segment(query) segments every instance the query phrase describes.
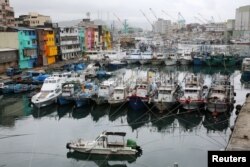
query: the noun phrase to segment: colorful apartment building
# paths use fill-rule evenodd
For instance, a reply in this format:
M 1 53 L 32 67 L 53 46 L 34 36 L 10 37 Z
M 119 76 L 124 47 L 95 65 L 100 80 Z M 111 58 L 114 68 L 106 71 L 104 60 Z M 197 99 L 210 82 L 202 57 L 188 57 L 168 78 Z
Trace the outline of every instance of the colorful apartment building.
M 41 65 L 39 66 L 54 64 L 56 61 L 56 57 L 58 54 L 58 50 L 55 39 L 55 34 L 53 30 L 54 29 L 48 28 L 39 28 L 37 29 L 38 41 L 38 65 Z
M 95 28 L 93 27 L 86 27 L 85 30 L 85 44 L 86 48 L 89 52 L 89 50 L 94 50 L 95 46 Z
M 78 28 L 79 36 L 80 48 L 82 53 L 84 53 L 86 51 L 85 44 L 85 29 L 82 27 L 80 27 Z
M 78 58 L 82 57 L 82 55 L 80 45 L 79 36 L 79 32 L 77 27 L 63 27 L 65 28 L 60 28 L 60 48 L 61 58 L 62 60 L 66 60 Z
M 108 50 L 111 50 L 112 48 L 112 40 L 111 33 L 107 30 L 103 30 L 103 37 L 102 35 L 103 41 L 103 47 Z
M 35 29 L 32 29 L 19 27 L 18 28 L 14 28 L 12 29 L 18 32 L 18 41 L 19 45 L 18 49 L 19 53 L 19 68 L 23 69 L 26 68 L 32 68 L 35 66 L 37 66 L 37 35 Z

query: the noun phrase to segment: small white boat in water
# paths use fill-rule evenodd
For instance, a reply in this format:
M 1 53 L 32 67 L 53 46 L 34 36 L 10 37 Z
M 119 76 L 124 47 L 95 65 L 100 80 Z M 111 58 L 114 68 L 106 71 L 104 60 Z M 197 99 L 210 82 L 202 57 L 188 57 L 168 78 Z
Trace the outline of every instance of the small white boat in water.
M 61 95 L 62 91 L 62 79 L 58 77 L 50 77 L 46 78 L 40 92 L 33 96 L 31 100 L 32 104 L 39 108 L 42 107 L 44 107 L 56 102 L 57 102 L 57 97 Z
M 95 154 L 104 155 L 134 155 L 141 154 L 142 152 L 141 147 L 137 146 L 136 142 L 130 139 L 129 139 L 125 142 L 124 138 L 126 134 L 125 132 L 106 132 L 106 131 L 101 134 L 93 141 L 86 141 L 82 139 L 72 142 L 66 144 L 66 148 L 72 150 L 83 153 L 87 153 L 95 155 Z M 119 141 L 118 138 L 122 138 Z

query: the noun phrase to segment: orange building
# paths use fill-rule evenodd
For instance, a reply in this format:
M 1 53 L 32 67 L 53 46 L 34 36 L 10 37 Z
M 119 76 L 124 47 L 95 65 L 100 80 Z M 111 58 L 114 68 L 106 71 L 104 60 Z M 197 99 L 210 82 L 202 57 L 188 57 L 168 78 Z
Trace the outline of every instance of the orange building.
M 47 65 L 54 64 L 56 61 L 56 57 L 58 54 L 58 49 L 56 45 L 55 37 L 55 33 L 54 33 L 53 29 L 47 28 L 39 28 L 37 29 L 38 39 L 38 43 L 39 47 L 38 52 L 38 64 L 41 65 Z

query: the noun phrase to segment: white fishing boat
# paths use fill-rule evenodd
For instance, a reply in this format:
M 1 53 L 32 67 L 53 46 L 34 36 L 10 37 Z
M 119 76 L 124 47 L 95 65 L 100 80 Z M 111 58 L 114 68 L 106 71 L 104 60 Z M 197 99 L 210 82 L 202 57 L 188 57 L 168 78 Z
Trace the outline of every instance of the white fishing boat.
M 63 82 L 61 78 L 57 77 L 50 77 L 46 78 L 40 92 L 33 96 L 31 100 L 32 104 L 39 108 L 42 107 L 44 107 L 56 102 L 57 102 L 57 97 L 61 95 L 62 91 L 62 82 Z
M 177 54 L 175 53 L 167 53 L 165 56 L 165 60 L 164 61 L 165 65 L 169 66 L 174 65 L 178 64 L 177 63 Z
M 108 99 L 108 103 L 112 105 L 119 105 L 123 104 L 127 102 L 128 90 L 128 86 L 126 86 L 123 84 L 119 85 L 114 88 L 114 91 L 110 98 Z
M 207 87 L 203 87 L 204 81 L 202 76 L 201 75 L 189 74 L 185 77 L 185 84 L 183 90 L 183 96 L 180 97 L 178 101 L 179 101 L 183 108 L 187 110 L 192 110 L 199 109 L 203 104 L 204 106 L 206 96 L 207 94 L 205 93 L 207 89 Z
M 98 90 L 97 97 L 93 97 L 95 98 L 93 100 L 98 104 L 108 103 L 108 99 L 111 97 L 114 92 L 114 88 L 116 87 L 117 83 L 114 79 L 110 79 L 108 80 L 107 80 L 101 83 Z
M 173 75 L 172 73 L 168 75 L 164 75 L 163 79 L 158 83 L 157 84 L 157 88 L 153 101 L 154 104 L 160 112 L 166 111 L 170 111 L 177 102 L 177 100 L 179 93 L 178 79 L 178 75 Z
M 153 57 L 153 53 L 150 51 L 144 51 L 146 52 L 141 52 L 141 56 L 139 60 L 139 63 L 142 65 L 150 63 Z
M 151 62 L 151 64 L 154 65 L 161 65 L 164 61 L 165 58 L 163 54 L 161 53 L 157 53 L 152 57 Z
M 235 94 L 234 91 L 234 87 L 231 83 L 230 78 L 229 76 L 225 76 L 218 74 L 216 74 L 213 78 L 212 84 L 209 90 L 208 96 L 207 99 L 207 108 L 210 112 L 217 113 L 225 112 L 227 111 L 233 106 L 234 102 L 234 98 Z
M 136 50 L 132 50 L 125 58 L 125 60 L 128 64 L 139 63 L 139 61 L 141 58 L 141 53 L 139 49 L 134 49 Z
M 66 148 L 72 150 L 83 153 L 87 153 L 95 155 L 95 154 L 102 155 L 134 155 L 141 154 L 142 152 L 141 148 L 137 145 L 135 141 L 128 139 L 126 143 L 124 138 L 126 134 L 125 132 L 107 132 L 105 131 L 96 138 L 95 140 L 91 141 L 86 141 L 82 139 L 72 142 L 66 144 Z
M 192 63 L 193 59 L 192 58 L 191 51 L 182 51 L 182 53 L 179 53 L 178 56 L 178 62 L 182 65 L 187 65 Z

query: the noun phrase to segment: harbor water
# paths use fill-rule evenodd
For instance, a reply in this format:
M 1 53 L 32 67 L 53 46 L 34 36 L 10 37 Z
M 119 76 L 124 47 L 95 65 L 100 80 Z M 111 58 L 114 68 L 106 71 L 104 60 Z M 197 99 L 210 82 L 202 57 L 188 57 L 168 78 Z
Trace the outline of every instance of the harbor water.
M 234 123 L 236 116 L 234 111 L 223 113 L 216 117 L 212 116 L 210 112 L 203 109 L 195 111 L 184 111 L 180 109 L 174 112 L 157 113 L 150 109 L 136 111 L 132 110 L 125 104 L 116 108 L 109 105 L 92 105 L 82 108 L 76 108 L 71 105 L 62 106 L 52 105 L 45 108 L 37 109 L 31 106 L 27 94 L 6 95 L 1 99 L 0 106 L 0 167 L 42 167 L 46 166 L 63 167 L 80 167 L 84 166 L 89 167 L 101 166 L 142 167 L 172 167 L 174 163 L 178 163 L 179 167 L 207 167 L 207 150 L 224 150 L 228 142 L 231 132 L 230 128 Z M 88 140 L 93 140 L 101 133 L 106 130 L 111 131 L 127 132 L 126 138 L 135 139 L 138 145 L 140 145 L 143 151 L 142 155 L 134 159 L 113 159 L 106 157 L 87 156 L 87 157 L 71 153 L 65 147 L 67 142 L 81 138 Z M 168 67 L 162 66 L 157 68 L 162 72 L 175 72 L 179 73 L 179 81 L 181 81 L 187 72 L 202 73 L 205 77 L 205 82 L 211 81 L 212 74 L 217 73 L 225 73 L 230 74 L 233 80 L 236 94 L 235 98 L 236 102 L 234 106 L 244 103 L 246 95 L 249 91 L 249 85 L 240 82 L 241 73 L 239 68 L 184 67 Z M 126 72 L 125 76 L 130 75 L 139 68 L 132 66 L 121 70 Z M 146 70 L 148 66 L 142 66 L 139 70 Z

